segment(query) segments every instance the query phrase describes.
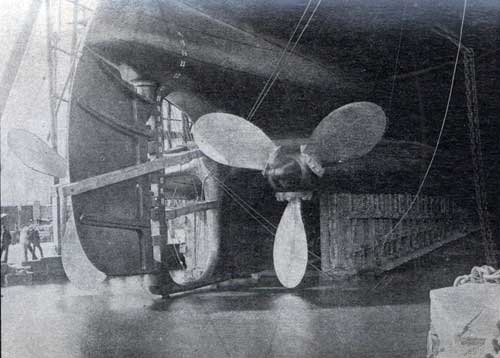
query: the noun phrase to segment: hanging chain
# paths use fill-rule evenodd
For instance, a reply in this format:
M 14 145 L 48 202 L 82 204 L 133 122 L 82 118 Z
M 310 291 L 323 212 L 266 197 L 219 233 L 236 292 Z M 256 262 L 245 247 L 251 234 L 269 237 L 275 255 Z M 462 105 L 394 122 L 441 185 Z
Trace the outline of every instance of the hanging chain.
M 487 265 L 496 265 L 495 250 L 495 246 L 489 221 L 487 207 L 488 209 L 487 195 L 485 189 L 483 163 L 481 144 L 480 127 L 478 111 L 478 103 L 475 73 L 474 53 L 473 49 L 462 46 L 463 60 L 464 64 L 465 86 L 467 102 L 467 111 L 472 160 L 474 185 L 476 204 L 478 212 L 482 238 L 485 252 L 485 257 Z

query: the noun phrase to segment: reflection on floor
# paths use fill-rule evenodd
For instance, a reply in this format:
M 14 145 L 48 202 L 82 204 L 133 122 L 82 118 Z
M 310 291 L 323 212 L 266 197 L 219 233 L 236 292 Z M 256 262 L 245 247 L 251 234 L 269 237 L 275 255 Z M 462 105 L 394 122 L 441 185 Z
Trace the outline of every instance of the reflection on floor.
M 332 287 L 306 287 L 299 290 L 290 290 L 267 286 L 246 286 L 214 291 L 200 291 L 194 294 L 185 294 L 166 300 L 153 296 L 135 280 L 117 280 L 105 295 L 79 291 L 67 282 L 28 286 L 17 286 L 2 288 L 2 357 L 11 358 L 49 357 L 53 358 L 90 357 L 331 357 L 406 357 L 425 357 L 427 334 L 429 327 L 429 289 L 451 285 L 455 276 L 470 271 L 471 265 L 477 264 L 478 258 L 467 254 L 471 251 L 459 244 L 436 253 L 432 256 L 383 276 Z

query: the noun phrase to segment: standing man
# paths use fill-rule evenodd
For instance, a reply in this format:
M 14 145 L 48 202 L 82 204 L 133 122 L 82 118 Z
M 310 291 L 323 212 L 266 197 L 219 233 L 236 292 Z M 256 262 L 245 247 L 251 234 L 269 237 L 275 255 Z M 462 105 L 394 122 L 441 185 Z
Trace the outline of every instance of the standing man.
M 7 227 L 6 224 L 2 224 L 1 227 L 1 251 L 0 256 L 3 255 L 3 254 L 5 250 L 5 255 L 3 261 L 2 259 L 3 264 L 8 262 L 9 244 L 10 246 L 12 240 L 10 232 Z
M 29 226 L 25 226 L 21 228 L 20 233 L 20 244 L 22 245 L 24 252 L 24 261 L 27 262 L 28 260 L 28 256 L 27 254 L 28 250 L 29 250 L 34 260 L 36 257 L 34 254 L 33 247 L 32 249 L 30 238 L 30 231 Z
M 30 234 L 30 239 L 32 246 L 33 253 L 32 251 L 33 260 L 37 260 L 36 253 L 36 248 L 38 248 L 40 252 L 40 257 L 43 258 L 43 252 L 42 248 L 40 244 L 40 237 L 37 223 L 33 223 L 31 227 L 30 228 L 31 233 Z

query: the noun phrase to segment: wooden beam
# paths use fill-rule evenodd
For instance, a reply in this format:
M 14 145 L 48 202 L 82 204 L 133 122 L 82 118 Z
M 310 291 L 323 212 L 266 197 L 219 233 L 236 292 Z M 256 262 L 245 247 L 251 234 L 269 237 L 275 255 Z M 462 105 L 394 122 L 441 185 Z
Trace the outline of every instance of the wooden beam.
M 76 195 L 131 179 L 164 169 L 166 175 L 178 173 L 185 171 L 195 164 L 194 160 L 201 157 L 202 153 L 198 150 L 189 150 L 191 151 L 167 155 L 158 159 L 110 172 L 84 179 L 80 181 L 57 186 L 57 190 L 64 196 Z
M 382 264 L 379 268 L 383 271 L 388 271 L 393 269 L 409 261 L 425 255 L 451 242 L 456 240 L 461 239 L 473 233 L 481 231 L 479 227 L 473 227 L 466 232 L 455 231 L 451 233 L 444 239 L 434 243 L 430 245 L 414 251 L 402 257 L 392 260 L 390 260 Z
M 135 219 L 123 218 L 116 217 L 105 215 L 107 216 L 92 214 L 82 214 L 80 217 L 80 223 L 84 225 L 92 226 L 97 227 L 114 228 L 128 230 L 136 231 L 149 230 L 149 222 Z
M 215 200 L 216 201 L 206 201 L 200 202 L 182 207 L 171 209 L 166 209 L 166 216 L 165 216 L 167 220 L 171 220 L 176 218 L 182 216 L 196 212 L 214 209 L 219 207 L 219 201 Z

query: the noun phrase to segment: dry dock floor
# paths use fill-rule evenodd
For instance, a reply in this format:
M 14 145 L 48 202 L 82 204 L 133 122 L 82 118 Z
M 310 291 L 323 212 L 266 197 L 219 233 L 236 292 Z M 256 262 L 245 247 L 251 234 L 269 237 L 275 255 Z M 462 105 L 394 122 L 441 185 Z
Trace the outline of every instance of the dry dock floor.
M 426 356 L 426 344 L 429 325 L 429 289 L 450 286 L 455 276 L 469 272 L 471 267 L 480 263 L 463 244 L 456 244 L 415 263 L 411 263 L 386 275 L 329 287 L 313 285 L 295 290 L 286 290 L 272 284 L 243 285 L 217 290 L 208 290 L 165 299 L 150 295 L 146 289 L 127 286 L 138 284 L 125 279 L 106 294 L 98 294 L 81 291 L 67 282 L 1 288 L 2 358 L 143 357 L 309 357 L 421 358 Z

